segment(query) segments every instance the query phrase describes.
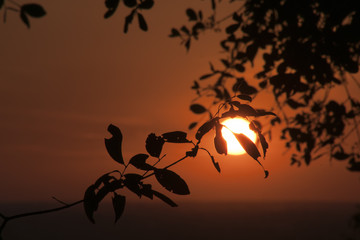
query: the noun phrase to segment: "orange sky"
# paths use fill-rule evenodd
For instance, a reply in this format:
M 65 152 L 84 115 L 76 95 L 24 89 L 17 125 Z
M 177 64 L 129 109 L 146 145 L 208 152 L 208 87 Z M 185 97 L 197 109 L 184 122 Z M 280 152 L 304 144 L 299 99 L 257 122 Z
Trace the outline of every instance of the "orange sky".
M 27 29 L 15 13 L 9 12 L 6 24 L 0 22 L 0 82 L 0 157 L 1 161 L 0 176 L 1 201 L 51 201 L 51 195 L 68 202 L 82 198 L 84 190 L 103 173 L 119 167 L 106 153 L 103 139 L 110 136 L 106 131 L 107 125 L 112 123 L 120 127 L 124 135 L 124 154 L 126 159 L 138 153 L 145 152 L 145 138 L 151 131 L 158 134 L 175 130 L 186 131 L 188 124 L 198 118 L 189 111 L 189 105 L 194 95 L 190 88 L 192 81 L 208 71 L 208 62 L 217 60 L 219 54 L 218 41 L 222 35 L 208 32 L 192 45 L 190 52 L 186 52 L 177 39 L 168 39 L 171 27 L 178 26 L 185 22 L 185 8 L 194 5 L 193 1 L 157 1 L 153 9 L 143 13 L 150 27 L 147 33 L 139 31 L 135 20 L 127 35 L 122 33 L 124 17 L 128 12 L 122 5 L 112 18 L 105 21 L 102 17 L 106 10 L 102 1 L 39 1 L 47 11 L 47 16 L 42 19 L 31 19 L 31 30 Z M 222 168 L 222 173 L 218 174 L 204 153 L 194 160 L 190 159 L 174 168 L 188 183 L 192 195 L 184 197 L 171 196 L 175 199 L 228 200 L 255 200 L 260 201 L 277 200 L 349 201 L 357 203 L 360 199 L 360 176 L 345 170 L 345 163 L 333 162 L 323 159 L 316 162 L 309 167 L 290 167 L 289 154 L 284 154 L 284 144 L 274 139 L 270 144 L 269 154 L 263 164 L 270 172 L 270 177 L 264 181 L 262 169 L 248 156 L 216 156 Z M 165 148 L 169 153 L 167 162 L 180 156 L 187 150 L 185 146 L 178 147 L 170 146 Z

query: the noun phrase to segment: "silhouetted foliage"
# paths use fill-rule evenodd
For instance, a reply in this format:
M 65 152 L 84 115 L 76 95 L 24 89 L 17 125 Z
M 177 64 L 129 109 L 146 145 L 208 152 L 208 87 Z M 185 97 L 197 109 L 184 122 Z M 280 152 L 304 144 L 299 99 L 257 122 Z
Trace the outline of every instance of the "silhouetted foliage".
M 360 3 L 356 1 L 331 1 L 309 0 L 303 1 L 281 0 L 270 1 L 260 0 L 246 0 L 240 5 L 235 1 L 227 1 L 235 6 L 233 11 L 219 20 L 218 9 L 224 1 L 210 0 L 211 12 L 189 9 L 185 11 L 189 24 L 178 28 L 172 28 L 170 37 L 179 38 L 188 51 L 192 40 L 197 40 L 200 32 L 207 30 L 225 30 L 226 36 L 219 44 L 225 53 L 219 60 L 218 69 L 210 62 L 210 72 L 201 75 L 191 88 L 196 91 L 197 98 L 205 98 L 216 107 L 217 102 L 229 100 L 230 93 L 250 95 L 254 97 L 264 91 L 271 90 L 275 103 L 274 110 L 280 114 L 285 122 L 282 132 L 281 138 L 286 140 L 286 147 L 295 149 L 298 153 L 293 155 L 291 164 L 304 162 L 307 166 L 313 161 L 323 156 L 328 156 L 337 160 L 348 161 L 350 171 L 360 171 L 359 151 L 360 137 L 359 123 L 360 103 L 357 96 L 352 96 L 349 88 L 350 80 L 359 90 L 360 84 L 353 74 L 359 72 L 360 42 L 360 34 L 357 34 L 360 24 Z M 258 88 L 249 84 L 254 82 L 245 74 L 248 67 L 259 69 L 253 78 L 258 80 Z M 192 109 L 197 103 L 193 103 L 190 108 L 195 114 L 205 113 L 211 109 Z M 344 95 L 335 97 L 331 93 L 339 87 L 343 88 Z M 190 32 L 196 21 L 200 21 L 204 27 Z M 271 121 L 271 125 L 281 123 L 280 117 Z M 267 147 L 261 134 L 260 139 L 265 152 Z M 242 105 L 247 114 L 251 113 L 252 109 Z M 230 118 L 236 112 L 227 112 Z M 196 123 L 192 123 L 188 128 L 193 128 Z M 197 17 L 197 12 L 201 14 L 201 19 Z M 271 134 L 271 126 L 267 133 Z M 238 98 L 251 101 L 251 99 Z

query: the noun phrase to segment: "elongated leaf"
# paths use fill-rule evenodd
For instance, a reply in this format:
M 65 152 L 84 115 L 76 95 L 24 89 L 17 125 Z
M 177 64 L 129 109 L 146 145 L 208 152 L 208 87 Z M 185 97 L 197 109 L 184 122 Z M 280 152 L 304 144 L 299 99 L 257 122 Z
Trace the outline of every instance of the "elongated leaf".
M 133 18 L 135 13 L 135 10 L 133 10 L 125 19 L 124 29 L 124 33 L 127 33 L 128 31 L 129 24 L 132 23 Z
M 24 11 L 21 11 L 20 13 L 20 17 L 23 23 L 29 28 L 30 28 L 30 24 L 29 20 Z
M 123 0 L 124 5 L 130 8 L 135 7 L 137 3 L 137 1 L 135 0 Z
M 197 124 L 197 122 L 193 122 L 189 125 L 188 129 L 190 130 L 194 128 Z
M 138 16 L 139 27 L 144 31 L 147 31 L 148 29 L 147 23 L 146 22 L 142 14 L 139 13 L 137 14 Z
M 257 160 L 259 156 L 260 158 L 260 154 L 255 144 L 245 135 L 241 133 L 240 134 L 234 133 L 234 134 L 241 145 L 244 149 L 250 156 L 256 160 Z
M 95 224 L 95 221 L 93 215 L 96 210 L 97 210 L 98 206 L 98 201 L 95 193 L 96 187 L 93 185 L 92 185 L 88 187 L 86 191 L 85 191 L 83 204 L 85 212 L 87 217 L 91 222 Z
M 166 203 L 172 207 L 177 207 L 178 205 L 169 198 L 163 194 L 154 190 L 153 191 L 153 195 L 155 196 Z
M 113 207 L 115 215 L 115 224 L 122 215 L 124 211 L 126 202 L 126 197 L 116 193 L 115 191 L 114 193 L 114 197 L 112 199 Z
M 238 105 L 234 105 L 238 108 L 238 111 L 239 115 L 246 117 L 247 116 L 258 116 L 258 112 L 253 108 L 250 106 L 246 104 L 236 104 Z M 234 100 L 233 104 L 235 102 Z
M 199 104 L 193 104 L 190 106 L 190 110 L 194 113 L 197 114 L 201 114 L 207 111 L 206 108 Z
M 200 141 L 202 137 L 214 127 L 216 123 L 219 119 L 217 116 L 216 118 L 214 118 L 206 122 L 201 126 L 199 128 L 196 133 L 195 138 L 199 141 Z
M 227 155 L 227 145 L 226 141 L 223 137 L 221 131 L 224 126 L 219 123 L 218 123 L 214 126 L 216 126 L 216 134 L 214 139 L 214 143 L 216 150 L 219 154 L 223 154 Z
M 141 193 L 142 195 L 147 197 L 151 199 L 153 199 L 153 194 L 152 185 L 150 184 L 141 184 Z
M 111 17 L 113 15 L 117 8 L 120 0 L 106 0 L 105 2 L 105 6 L 109 9 L 108 10 L 105 14 L 104 17 L 105 19 Z
M 180 33 L 177 29 L 173 28 L 171 30 L 171 35 L 170 33 L 169 37 L 175 37 L 180 36 Z
M 154 3 L 154 1 L 152 0 L 145 0 L 143 1 L 137 6 L 141 9 L 151 9 L 153 7 Z
M 268 144 L 264 136 L 259 132 L 258 131 L 258 136 L 263 150 L 264 158 L 265 158 L 268 147 Z
M 189 8 L 186 10 L 186 14 L 188 17 L 190 22 L 191 21 L 195 21 L 197 20 L 197 16 L 195 11 L 193 9 Z
M 238 98 L 242 100 L 245 100 L 251 102 L 252 101 L 252 97 L 248 96 L 250 95 L 241 94 L 236 96 L 238 97 Z
M 112 135 L 113 136 L 109 139 L 105 139 L 105 145 L 108 152 L 111 157 L 117 162 L 121 164 L 124 164 L 124 162 L 122 154 L 122 143 L 123 137 L 121 132 L 119 128 L 111 124 L 110 124 L 107 129 Z
M 21 7 L 21 12 L 25 12 L 27 14 L 32 17 L 36 17 L 37 18 L 42 17 L 46 15 L 46 13 L 42 6 L 38 4 L 26 4 L 22 6 Z
M 166 142 L 177 143 L 187 143 L 191 142 L 185 137 L 187 137 L 187 133 L 180 131 L 172 131 L 174 132 L 170 132 L 162 134 L 162 136 Z
M 4 1 L 5 0 L 0 0 L 0 9 L 3 7 Z
M 125 177 L 124 183 L 127 188 L 134 193 L 139 197 L 141 197 L 142 193 L 141 191 L 140 182 L 142 178 L 142 176 L 138 174 L 129 173 L 124 175 Z
M 159 158 L 160 154 L 161 154 L 162 148 L 165 142 L 164 138 L 160 136 L 156 136 L 154 133 L 150 133 L 152 134 L 149 134 L 146 140 L 146 149 L 150 155 L 154 157 Z
M 149 155 L 145 154 L 137 154 L 130 159 L 129 163 L 133 165 L 135 167 L 141 170 L 151 170 L 155 168 L 149 164 L 146 163 L 147 158 L 148 160 Z
M 216 162 L 213 156 L 210 156 L 213 164 L 216 169 L 220 174 L 221 171 L 220 166 L 218 162 Z
M 179 175 L 172 171 L 165 169 L 156 169 L 155 171 L 154 169 L 155 176 L 158 181 L 165 189 L 176 194 L 182 195 L 186 195 L 190 194 L 189 188 L 188 187 L 186 183 Z

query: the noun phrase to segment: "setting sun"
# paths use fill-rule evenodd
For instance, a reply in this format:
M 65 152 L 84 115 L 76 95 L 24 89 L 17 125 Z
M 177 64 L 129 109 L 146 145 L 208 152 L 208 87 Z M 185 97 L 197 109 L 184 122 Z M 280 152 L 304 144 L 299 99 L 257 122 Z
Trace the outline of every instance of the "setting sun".
M 246 120 L 242 118 L 230 118 L 226 120 L 221 123 L 225 126 L 227 126 L 222 128 L 222 135 L 226 141 L 227 142 L 228 154 L 235 155 L 245 154 L 245 151 L 238 141 L 235 136 L 232 132 L 237 133 L 241 133 L 245 135 L 252 141 L 255 143 L 256 139 L 256 135 L 254 131 L 252 131 L 249 127 L 249 122 Z

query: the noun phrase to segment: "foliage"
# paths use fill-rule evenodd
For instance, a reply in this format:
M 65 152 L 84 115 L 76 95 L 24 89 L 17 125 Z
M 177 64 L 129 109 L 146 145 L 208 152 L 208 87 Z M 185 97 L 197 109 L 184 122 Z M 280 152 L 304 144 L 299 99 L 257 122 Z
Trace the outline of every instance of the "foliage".
M 205 98 L 215 106 L 218 102 L 229 98 L 230 92 L 255 96 L 270 89 L 274 98 L 274 109 L 281 114 L 285 124 L 282 130 L 281 138 L 285 140 L 287 148 L 293 148 L 298 152 L 291 157 L 291 164 L 300 164 L 304 161 L 306 165 L 323 156 L 328 156 L 332 159 L 348 162 L 348 171 L 360 171 L 359 151 L 360 137 L 359 123 L 360 101 L 349 89 L 350 83 L 359 90 L 360 84 L 353 74 L 359 72 L 360 35 L 356 33 L 360 26 L 360 3 L 351 1 L 333 1 L 311 0 L 302 1 L 280 0 L 271 1 L 259 0 L 246 0 L 239 8 L 220 20 L 216 20 L 221 1 L 211 0 L 212 11 L 205 18 L 202 10 L 186 9 L 189 25 L 171 29 L 170 37 L 181 39 L 181 43 L 189 51 L 191 41 L 198 39 L 200 33 L 207 30 L 225 29 L 226 37 L 219 43 L 224 53 L 220 60 L 217 68 L 210 62 L 210 72 L 199 77 L 192 87 L 196 92 L 197 98 Z M 254 77 L 258 82 L 258 87 L 249 84 L 253 82 L 247 76 L 245 70 L 250 67 L 260 69 Z M 196 105 L 196 109 L 190 108 L 194 113 L 207 112 L 201 105 Z M 271 121 L 271 126 L 283 122 L 278 118 Z M 345 93 L 341 96 L 334 96 L 340 87 Z M 195 28 L 200 20 L 203 28 Z M 236 5 L 237 1 L 231 0 L 228 3 Z M 194 127 L 197 123 L 191 123 L 190 128 Z M 227 26 L 220 25 L 227 20 Z M 201 13 L 201 19 L 196 16 Z

